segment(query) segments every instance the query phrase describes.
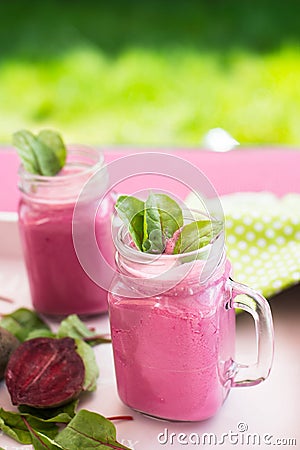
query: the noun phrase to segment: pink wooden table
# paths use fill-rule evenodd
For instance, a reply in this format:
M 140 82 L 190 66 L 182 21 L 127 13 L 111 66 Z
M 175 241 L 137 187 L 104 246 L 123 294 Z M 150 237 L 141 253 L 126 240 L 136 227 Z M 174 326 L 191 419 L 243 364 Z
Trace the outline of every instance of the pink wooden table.
M 300 177 L 299 173 L 300 161 L 300 151 L 285 149 L 253 149 L 238 149 L 227 153 L 216 153 L 196 150 L 172 149 L 162 149 L 161 152 L 174 154 L 183 158 L 197 166 L 210 180 L 220 195 L 238 191 L 270 191 L 280 196 L 290 192 L 300 192 Z M 13 149 L 0 147 L 0 211 L 16 211 L 18 199 L 17 182 L 17 171 L 19 163 L 18 158 Z M 141 149 L 131 148 L 120 150 L 104 148 L 105 159 L 107 163 L 127 154 L 141 152 Z M 127 185 L 134 189 L 134 181 Z M 179 189 L 178 195 L 185 193 Z M 158 152 L 158 150 L 146 149 L 150 151 Z

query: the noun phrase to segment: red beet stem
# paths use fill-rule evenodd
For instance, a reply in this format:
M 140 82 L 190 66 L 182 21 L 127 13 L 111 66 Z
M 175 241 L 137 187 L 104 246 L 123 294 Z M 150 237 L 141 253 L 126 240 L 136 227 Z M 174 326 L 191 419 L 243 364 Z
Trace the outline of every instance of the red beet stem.
M 13 304 L 14 302 L 15 301 L 11 299 L 3 296 L 0 296 L 0 300 L 5 302 Z
M 124 416 L 117 416 L 107 417 L 107 420 L 113 421 L 120 420 L 134 420 L 132 416 L 128 416 L 122 415 Z
M 99 334 L 97 335 L 89 336 L 84 338 L 83 340 L 86 342 L 95 341 L 93 340 L 101 339 L 109 341 L 111 340 L 111 336 L 109 334 L 105 334 L 103 335 Z

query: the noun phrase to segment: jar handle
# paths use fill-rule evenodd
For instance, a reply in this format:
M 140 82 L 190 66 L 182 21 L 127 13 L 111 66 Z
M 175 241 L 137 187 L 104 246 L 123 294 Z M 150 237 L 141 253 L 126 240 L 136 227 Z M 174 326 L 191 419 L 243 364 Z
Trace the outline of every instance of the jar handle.
M 232 387 L 249 386 L 256 385 L 265 380 L 269 375 L 271 368 L 273 359 L 274 337 L 273 324 L 271 311 L 268 302 L 261 294 L 247 286 L 234 281 L 230 278 L 229 280 L 231 292 L 231 298 L 229 308 L 239 308 L 251 314 L 254 320 L 255 324 L 257 351 L 256 363 L 248 365 L 235 363 L 235 371 L 239 379 L 234 376 L 232 383 Z M 242 295 L 237 301 L 235 298 Z

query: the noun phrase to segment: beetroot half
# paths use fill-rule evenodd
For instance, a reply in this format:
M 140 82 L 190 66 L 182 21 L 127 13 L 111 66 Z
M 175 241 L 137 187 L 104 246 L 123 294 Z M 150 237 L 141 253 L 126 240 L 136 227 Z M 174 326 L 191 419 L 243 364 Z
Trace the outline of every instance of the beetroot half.
M 6 370 L 5 378 L 7 387 L 14 405 L 26 405 L 38 408 L 48 408 L 62 405 L 78 397 L 82 389 L 85 376 L 85 368 L 82 358 L 77 354 L 76 349 L 75 341 L 71 338 L 66 337 L 61 339 L 47 338 L 42 337 L 29 340 L 24 342 L 14 351 L 9 360 Z

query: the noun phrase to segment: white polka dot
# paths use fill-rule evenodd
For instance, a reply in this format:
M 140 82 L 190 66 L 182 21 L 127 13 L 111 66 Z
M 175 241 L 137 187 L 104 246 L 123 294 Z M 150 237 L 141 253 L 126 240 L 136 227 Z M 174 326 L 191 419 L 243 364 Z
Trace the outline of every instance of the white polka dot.
M 243 220 L 244 224 L 246 225 L 250 225 L 254 222 L 253 221 L 250 217 L 246 216 Z
M 271 238 L 273 238 L 275 235 L 275 233 L 273 229 L 267 229 L 265 233 L 266 237 Z
M 266 245 L 266 240 L 262 238 L 260 238 L 259 240 L 258 238 L 257 245 L 261 247 L 265 247 Z
M 247 263 L 251 260 L 250 256 L 246 254 L 247 255 L 243 255 L 241 258 L 242 261 L 246 263 Z
M 255 233 L 251 232 L 247 232 L 246 237 L 247 240 L 249 241 L 253 241 L 255 238 Z
M 255 267 L 260 266 L 262 265 L 262 261 L 259 259 L 255 259 L 252 263 Z
M 243 281 L 247 278 L 246 277 L 244 274 L 240 274 L 238 278 L 239 278 L 239 281 Z
M 250 266 L 248 266 L 247 268 L 246 266 L 245 273 L 250 274 L 254 272 L 254 268 Z
M 265 270 L 266 269 L 262 268 L 258 270 L 257 273 L 258 275 L 262 275 L 265 274 Z
M 300 232 L 298 232 L 300 231 L 296 232 L 295 236 L 297 240 L 300 240 Z
M 271 217 L 269 216 L 263 216 L 262 220 L 266 223 L 272 222 L 271 221 Z
M 234 212 L 232 215 L 233 218 L 237 220 L 239 220 L 241 218 L 241 214 L 237 212 Z
M 289 241 L 287 244 L 288 246 L 293 248 L 295 246 L 295 242 L 293 241 Z
M 274 267 L 273 266 L 273 262 L 271 261 L 269 261 L 265 263 L 265 267 L 268 268 Z
M 285 269 L 286 265 L 286 262 L 284 262 L 280 260 L 276 260 L 276 262 L 274 259 L 276 258 L 273 258 L 274 263 L 275 263 L 277 267 L 281 268 L 284 267 Z
M 282 282 L 279 280 L 275 280 L 272 285 L 274 288 L 278 288 L 282 286 Z
M 228 243 L 230 244 L 234 244 L 236 241 L 236 237 L 233 235 L 228 235 L 227 240 Z
M 293 231 L 293 228 L 290 226 L 288 225 L 284 227 L 284 230 L 283 230 L 286 235 L 291 235 Z
M 265 252 L 261 253 L 260 257 L 265 260 L 270 258 L 270 257 L 269 253 Z
M 300 222 L 300 218 L 297 218 L 293 217 L 292 219 L 291 217 L 291 221 L 294 225 L 298 225 Z
M 260 252 L 259 251 L 257 247 L 252 247 L 249 249 L 249 253 L 252 255 L 256 255 Z
M 286 240 L 283 236 L 278 236 L 276 239 L 276 243 L 278 243 L 280 245 L 284 244 Z
M 252 283 L 258 282 L 257 281 L 257 277 L 255 276 L 250 276 L 249 278 L 249 282 Z
M 238 257 L 239 255 L 239 251 L 237 249 L 233 249 L 230 251 L 230 255 L 234 258 L 234 257 Z
M 269 280 L 268 280 L 264 278 L 264 279 L 261 280 L 260 284 L 263 286 L 268 286 L 269 284 Z
M 240 225 L 235 228 L 235 232 L 239 235 L 243 234 L 245 230 L 246 229 L 242 226 Z
M 292 274 L 292 278 L 295 280 L 299 280 L 300 278 L 300 272 L 295 272 L 293 273 Z
M 278 272 L 278 269 L 275 268 L 273 264 L 272 263 L 270 267 L 269 265 L 268 272 L 270 275 L 273 275 Z
M 278 229 L 282 228 L 282 222 L 278 221 L 276 221 L 273 223 L 273 227 L 276 229 Z
M 260 222 L 254 224 L 254 229 L 257 231 L 262 231 L 264 227 L 263 226 Z
M 234 269 L 239 270 L 243 267 L 241 263 L 237 261 L 234 263 Z
M 238 245 L 237 243 L 239 249 L 244 250 L 247 248 L 247 243 L 244 241 L 240 241 L 239 243 L 238 241 Z
M 232 220 L 226 220 L 226 226 L 227 228 L 231 228 L 233 225 L 233 224 Z
M 268 250 L 272 252 L 276 252 L 277 250 L 277 246 L 273 244 L 269 246 L 268 249 Z
M 281 277 L 284 278 L 289 278 L 289 272 L 281 270 L 280 273 Z

